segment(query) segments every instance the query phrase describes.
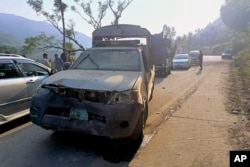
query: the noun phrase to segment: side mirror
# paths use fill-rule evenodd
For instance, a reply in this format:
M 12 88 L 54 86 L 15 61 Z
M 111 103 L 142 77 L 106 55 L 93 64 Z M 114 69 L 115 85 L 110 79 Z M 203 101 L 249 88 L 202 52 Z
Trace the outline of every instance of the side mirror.
M 29 71 L 29 73 L 28 71 L 26 75 L 29 76 L 38 76 L 37 72 L 35 71 Z
M 56 72 L 57 74 L 57 70 L 55 69 L 51 69 L 50 74 L 51 75 L 55 74 Z

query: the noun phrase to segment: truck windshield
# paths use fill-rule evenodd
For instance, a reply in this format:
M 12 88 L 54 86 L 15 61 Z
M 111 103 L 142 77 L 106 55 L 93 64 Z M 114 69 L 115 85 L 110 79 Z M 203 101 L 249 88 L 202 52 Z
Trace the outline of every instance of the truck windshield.
M 77 60 L 81 61 L 74 67 L 74 69 L 95 70 L 99 70 L 118 71 L 140 71 L 141 66 L 140 59 L 139 55 L 137 50 L 129 50 L 123 49 L 125 50 L 117 49 L 112 50 L 110 49 L 100 49 L 96 50 L 92 50 L 83 52 L 80 59 Z

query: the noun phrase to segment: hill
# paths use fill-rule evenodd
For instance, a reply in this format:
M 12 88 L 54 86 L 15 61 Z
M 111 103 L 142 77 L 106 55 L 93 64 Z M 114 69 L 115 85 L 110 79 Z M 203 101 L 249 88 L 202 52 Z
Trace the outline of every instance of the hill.
M 32 20 L 19 16 L 11 14 L 0 13 L 0 39 L 0 45 L 6 45 L 6 44 L 18 47 L 22 46 L 24 39 L 29 37 L 36 36 L 42 33 L 43 31 L 46 35 L 50 36 L 50 35 L 54 36 L 58 39 L 62 39 L 62 35 L 50 24 L 44 21 L 36 21 Z M 77 32 L 76 38 L 83 46 L 87 48 L 91 47 L 91 37 L 88 36 L 84 34 Z M 8 39 L 8 41 L 4 40 L 1 40 L 2 39 Z

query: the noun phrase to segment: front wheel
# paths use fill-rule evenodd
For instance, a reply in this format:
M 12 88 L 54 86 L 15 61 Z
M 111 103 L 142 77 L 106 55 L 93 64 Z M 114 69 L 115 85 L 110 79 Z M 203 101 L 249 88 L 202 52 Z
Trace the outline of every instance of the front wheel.
M 144 114 L 142 114 L 138 121 L 137 125 L 133 134 L 131 137 L 132 140 L 134 141 L 138 141 L 143 139 L 144 133 L 143 135 L 144 123 Z
M 148 105 L 146 101 L 144 105 L 144 110 L 143 110 L 139 119 L 137 125 L 133 134 L 131 138 L 134 141 L 142 141 L 144 136 L 144 133 L 143 132 L 146 125 L 146 121 L 148 116 Z

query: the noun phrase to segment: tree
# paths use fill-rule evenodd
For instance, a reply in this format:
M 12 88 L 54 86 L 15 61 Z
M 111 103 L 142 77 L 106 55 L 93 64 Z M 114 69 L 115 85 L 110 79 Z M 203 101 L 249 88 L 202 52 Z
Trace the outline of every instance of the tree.
M 224 24 L 233 29 L 239 31 L 247 31 L 247 28 L 250 21 L 250 1 L 248 0 L 227 0 L 224 6 L 222 6 L 220 10 L 221 14 L 221 17 L 224 23 Z
M 38 52 L 43 51 L 50 49 L 58 49 L 58 50 L 62 49 L 62 44 L 61 40 L 55 40 L 55 37 L 53 36 L 46 36 L 45 32 L 40 34 L 34 37 L 30 37 L 25 39 L 24 44 L 22 48 L 22 53 L 26 54 L 30 54 L 34 53 L 38 51 Z M 71 52 L 75 50 L 73 47 L 72 43 L 66 42 L 65 43 L 65 48 L 67 51 L 71 51 Z
M 107 10 L 108 6 L 107 0 L 106 2 L 98 1 L 98 13 L 96 17 L 94 15 L 91 6 L 93 1 L 92 0 L 88 0 L 90 1 L 88 3 L 80 2 L 80 0 L 74 0 L 76 4 L 82 8 L 84 13 L 87 15 L 88 19 L 84 16 L 82 14 L 77 8 L 76 6 L 71 6 L 71 10 L 79 14 L 81 18 L 91 25 L 92 25 L 94 29 L 97 29 L 101 27 L 102 23 L 102 21 L 105 15 Z
M 77 4 L 79 6 L 83 9 L 83 11 L 86 15 L 85 17 L 79 10 L 78 10 L 76 6 L 71 6 L 72 11 L 74 11 L 79 14 L 81 18 L 91 25 L 92 25 L 94 29 L 97 29 L 101 27 L 103 18 L 105 17 L 107 9 L 110 8 L 114 16 L 114 21 L 110 23 L 114 25 L 118 25 L 118 22 L 121 17 L 122 12 L 126 9 L 133 0 L 127 0 L 121 1 L 119 0 L 116 9 L 114 9 L 114 1 L 112 0 L 107 0 L 104 2 L 100 1 L 96 2 L 98 3 L 98 13 L 96 17 L 95 17 L 91 7 L 93 1 L 91 0 L 88 1 L 90 2 L 84 3 L 83 0 L 80 3 L 80 0 L 74 0 Z M 87 16 L 87 19 L 86 17 Z
M 165 38 L 169 38 L 170 40 L 174 40 L 173 39 L 176 35 L 176 31 L 174 27 L 170 27 L 165 24 L 164 24 L 162 32 L 163 32 L 164 39 Z
M 27 3 L 35 10 L 37 14 L 40 14 L 44 16 L 58 31 L 63 37 L 63 42 L 61 48 L 61 49 L 66 50 L 66 38 L 67 38 L 71 41 L 73 41 L 77 46 L 78 44 L 79 48 L 78 50 L 85 50 L 85 48 L 77 41 L 75 37 L 74 24 L 73 20 L 70 20 L 68 26 L 68 28 L 66 28 L 65 18 L 64 14 L 67 9 L 68 5 L 63 2 L 61 1 L 63 0 L 54 0 L 54 5 L 53 14 L 51 14 L 43 9 L 43 0 L 28 0 Z M 59 46 L 55 46 L 56 49 Z M 62 29 L 60 26 L 61 23 Z
M 52 15 L 49 16 L 50 19 L 51 17 L 52 16 L 52 18 L 53 18 L 51 22 L 54 27 L 58 29 L 57 30 L 63 34 L 63 50 L 65 50 L 66 44 L 65 46 L 66 40 L 66 34 L 65 21 L 64 12 L 66 11 L 67 5 L 60 0 L 54 0 L 54 7 L 55 7 L 54 11 L 55 15 Z M 58 26 L 58 22 L 61 21 L 62 21 L 62 33 L 60 27 Z M 54 24 L 55 23 L 57 24 Z
M 122 12 L 128 7 L 130 3 L 132 3 L 133 0 L 127 0 L 121 1 L 119 0 L 118 3 L 116 11 L 113 7 L 114 5 L 114 1 L 112 0 L 108 0 L 108 3 L 109 7 L 111 10 L 114 16 L 114 21 L 111 23 L 114 25 L 118 25 L 119 21 L 119 20 L 121 17 Z
M 1 45 L 3 46 L 0 46 L 0 53 L 9 53 L 18 54 L 18 49 L 14 47 L 5 45 Z
M 22 50 L 23 53 L 28 54 L 32 53 L 39 50 L 42 51 L 49 49 L 54 48 L 60 49 L 62 47 L 54 45 L 54 36 L 47 36 L 43 33 L 41 33 L 41 34 L 35 37 L 30 37 L 25 39 L 24 44 Z

